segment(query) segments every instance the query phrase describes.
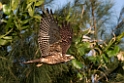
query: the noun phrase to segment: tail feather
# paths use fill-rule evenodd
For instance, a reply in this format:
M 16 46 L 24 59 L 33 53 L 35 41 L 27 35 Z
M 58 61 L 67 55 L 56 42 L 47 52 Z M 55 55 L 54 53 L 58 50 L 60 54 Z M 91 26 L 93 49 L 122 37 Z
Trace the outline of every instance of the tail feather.
M 41 64 L 41 58 L 38 59 L 30 60 L 23 63 L 26 64 L 37 63 L 39 63 L 40 62 Z

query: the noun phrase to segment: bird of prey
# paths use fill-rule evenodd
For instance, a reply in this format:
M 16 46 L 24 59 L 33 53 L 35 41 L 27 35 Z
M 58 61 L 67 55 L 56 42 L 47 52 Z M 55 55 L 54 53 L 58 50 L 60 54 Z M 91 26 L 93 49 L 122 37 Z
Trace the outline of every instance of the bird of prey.
M 74 59 L 74 57 L 68 54 L 66 54 L 66 53 L 70 46 L 72 41 L 72 28 L 70 27 L 70 23 L 66 21 L 64 21 L 60 24 L 62 25 L 58 25 L 58 21 L 53 15 L 52 10 L 48 10 L 48 9 L 44 12 L 43 10 L 42 17 L 42 18 L 39 31 L 38 36 L 38 42 L 41 54 L 41 57 L 38 59 L 31 60 L 24 62 L 25 64 L 32 63 L 38 63 L 55 64 L 65 62 L 67 62 L 73 59 Z

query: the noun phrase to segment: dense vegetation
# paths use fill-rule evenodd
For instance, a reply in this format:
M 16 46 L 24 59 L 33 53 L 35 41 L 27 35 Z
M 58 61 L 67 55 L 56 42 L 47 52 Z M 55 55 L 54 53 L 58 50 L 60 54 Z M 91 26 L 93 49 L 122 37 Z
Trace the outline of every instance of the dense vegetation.
M 113 22 L 114 17 L 112 9 L 113 3 L 108 0 L 72 0 L 75 2 L 65 4 L 64 6 L 53 9 L 53 7 L 57 2 L 54 0 L 0 0 L 0 57 L 0 83 L 96 83 L 100 82 L 105 83 L 109 83 L 124 82 L 124 60 L 123 43 L 123 39 L 124 35 L 123 30 L 124 26 L 123 21 L 123 14 L 124 9 L 123 8 L 118 19 L 117 25 L 114 25 Z M 66 20 L 71 23 L 71 27 L 73 28 L 73 41 L 68 53 L 74 56 L 76 60 L 73 60 L 67 63 L 63 63 L 54 65 L 49 65 L 45 64 L 40 67 L 36 67 L 36 64 L 27 65 L 23 64 L 24 61 L 40 57 L 40 53 L 37 40 L 37 34 L 40 26 L 42 10 L 44 10 L 47 8 L 54 10 L 54 16 L 58 18 L 59 21 Z

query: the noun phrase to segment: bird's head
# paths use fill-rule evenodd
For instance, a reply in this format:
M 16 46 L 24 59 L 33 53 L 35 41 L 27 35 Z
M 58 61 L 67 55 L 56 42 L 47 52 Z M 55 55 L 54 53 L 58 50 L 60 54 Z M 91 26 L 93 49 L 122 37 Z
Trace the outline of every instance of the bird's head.
M 71 61 L 71 60 L 75 59 L 74 56 L 67 54 L 66 54 L 64 58 L 65 60 L 65 62 Z

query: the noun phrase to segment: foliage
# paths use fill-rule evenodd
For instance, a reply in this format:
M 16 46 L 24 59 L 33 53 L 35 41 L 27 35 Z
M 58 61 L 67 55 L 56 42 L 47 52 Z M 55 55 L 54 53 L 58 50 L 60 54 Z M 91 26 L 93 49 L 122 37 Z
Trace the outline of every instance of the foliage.
M 58 19 L 60 23 L 65 20 L 71 23 L 73 30 L 73 41 L 68 53 L 74 56 L 76 60 L 72 60 L 71 62 L 54 65 L 48 65 L 46 64 L 38 68 L 37 69 L 36 64 L 24 65 L 23 62 L 30 59 L 40 57 L 39 48 L 37 42 L 37 34 L 39 26 L 41 19 L 41 11 L 45 9 L 44 7 L 48 4 L 52 4 L 52 0 L 12 0 L 4 5 L 4 2 L 0 3 L 0 69 L 0 82 L 5 83 L 61 83 L 91 83 L 100 81 L 101 82 L 116 82 L 123 81 L 123 77 L 124 75 L 123 70 L 124 64 L 123 62 L 124 60 L 119 58 L 122 57 L 123 59 L 123 51 L 120 46 L 121 41 L 124 36 L 124 32 L 120 32 L 119 33 L 120 29 L 115 29 L 115 33 L 117 31 L 119 32 L 114 34 L 108 41 L 107 39 L 101 40 L 103 38 L 98 36 L 102 36 L 105 34 L 99 35 L 99 32 L 101 32 L 101 28 L 106 28 L 107 23 L 111 16 L 110 10 L 113 5 L 107 0 L 106 2 L 97 0 L 74 0 L 73 4 L 69 3 L 62 8 L 58 8 L 58 10 L 55 10 L 54 15 Z M 123 27 L 123 19 L 118 23 L 117 27 Z M 122 11 L 120 17 L 123 13 Z

